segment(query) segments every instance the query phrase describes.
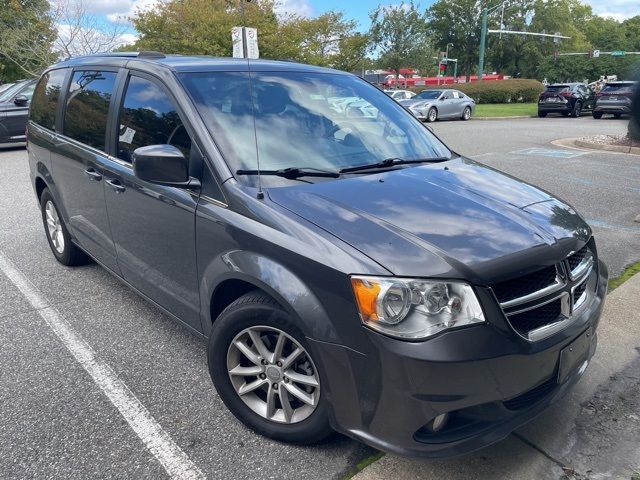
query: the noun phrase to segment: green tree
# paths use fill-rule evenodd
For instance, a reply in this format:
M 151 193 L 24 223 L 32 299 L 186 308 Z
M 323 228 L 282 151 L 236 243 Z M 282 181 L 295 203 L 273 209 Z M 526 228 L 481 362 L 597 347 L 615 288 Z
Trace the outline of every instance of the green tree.
M 458 58 L 459 64 L 459 72 L 468 78 L 474 73 L 478 58 L 480 41 L 482 2 L 478 0 L 437 0 L 427 11 L 427 17 L 429 21 L 429 27 L 434 41 L 441 49 L 451 42 L 453 45 L 448 56 Z
M 419 7 L 412 0 L 408 3 L 403 3 L 398 6 L 380 6 L 370 14 L 371 26 L 369 33 L 372 45 L 379 53 L 378 63 L 385 68 L 393 70 L 398 74 L 400 69 L 404 67 L 414 67 L 425 62 L 425 57 L 429 56 L 431 50 L 428 40 L 428 26 L 426 16 L 419 11 Z
M 5 81 L 11 81 L 26 76 L 36 76 L 47 66 L 56 60 L 57 56 L 53 50 L 53 44 L 57 34 L 50 13 L 50 6 L 48 0 L 0 0 L 0 77 Z

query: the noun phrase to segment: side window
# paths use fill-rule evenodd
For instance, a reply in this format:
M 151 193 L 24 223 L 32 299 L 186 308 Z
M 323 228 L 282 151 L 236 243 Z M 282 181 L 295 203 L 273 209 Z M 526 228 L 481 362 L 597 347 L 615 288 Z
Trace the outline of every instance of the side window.
M 129 80 L 119 118 L 118 147 L 118 157 L 127 162 L 132 163 L 132 154 L 137 148 L 151 145 L 168 144 L 175 146 L 182 151 L 185 157 L 189 158 L 191 140 L 173 102 L 164 89 L 152 81 L 132 75 Z
M 44 74 L 38 83 L 34 91 L 31 104 L 30 117 L 32 121 L 48 129 L 55 130 L 57 104 L 66 73 L 66 69 L 59 69 L 50 71 Z
M 64 119 L 63 131 L 64 135 L 90 146 L 100 150 L 105 150 L 105 139 L 110 100 L 114 90 L 116 76 L 116 72 L 94 71 L 76 71 L 73 75 L 67 98 L 67 102 Z

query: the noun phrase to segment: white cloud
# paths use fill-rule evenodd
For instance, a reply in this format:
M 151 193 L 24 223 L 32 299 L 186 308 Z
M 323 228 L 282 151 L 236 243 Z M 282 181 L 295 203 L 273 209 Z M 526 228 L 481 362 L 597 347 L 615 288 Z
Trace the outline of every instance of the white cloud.
M 637 0 L 608 0 L 604 2 L 601 0 L 585 0 L 586 3 L 592 6 L 594 12 L 598 15 L 604 17 L 612 17 L 617 20 L 621 21 L 640 14 L 640 5 Z
M 293 14 L 304 17 L 310 17 L 314 15 L 315 11 L 309 0 L 281 0 L 276 3 L 275 11 L 279 15 Z
M 140 11 L 148 10 L 158 4 L 162 0 L 124 0 L 127 5 L 123 8 L 113 10 L 106 15 L 108 20 L 112 22 L 118 22 L 134 16 Z M 95 2 L 101 2 L 104 0 L 89 0 Z

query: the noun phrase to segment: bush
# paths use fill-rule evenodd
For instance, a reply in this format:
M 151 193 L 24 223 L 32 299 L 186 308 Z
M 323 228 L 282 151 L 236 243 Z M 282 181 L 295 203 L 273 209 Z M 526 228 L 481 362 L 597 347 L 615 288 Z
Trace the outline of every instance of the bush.
M 442 86 L 440 87 L 430 86 L 427 88 L 454 88 L 463 92 L 474 99 L 478 103 L 489 103 L 493 104 L 510 103 L 527 103 L 536 102 L 540 93 L 544 90 L 543 84 L 537 80 L 529 79 L 510 79 L 508 80 L 498 80 L 484 81 L 480 83 L 466 83 Z M 424 90 L 424 87 L 415 87 L 411 89 L 416 92 Z

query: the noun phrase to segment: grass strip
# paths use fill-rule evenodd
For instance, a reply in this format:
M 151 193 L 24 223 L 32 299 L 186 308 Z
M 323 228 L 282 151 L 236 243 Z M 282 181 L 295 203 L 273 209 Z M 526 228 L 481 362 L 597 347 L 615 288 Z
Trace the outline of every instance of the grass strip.
M 478 104 L 476 108 L 475 117 L 498 117 L 521 116 L 532 116 L 537 115 L 537 103 L 513 103 L 509 104 Z
M 379 460 L 385 455 L 384 452 L 379 452 L 377 453 L 365 458 L 358 463 L 355 468 L 344 477 L 343 480 L 349 480 L 363 470 L 375 462 Z
M 640 262 L 631 265 L 624 270 L 619 276 L 609 280 L 609 284 L 608 291 L 611 292 L 617 288 L 636 274 L 640 272 Z

